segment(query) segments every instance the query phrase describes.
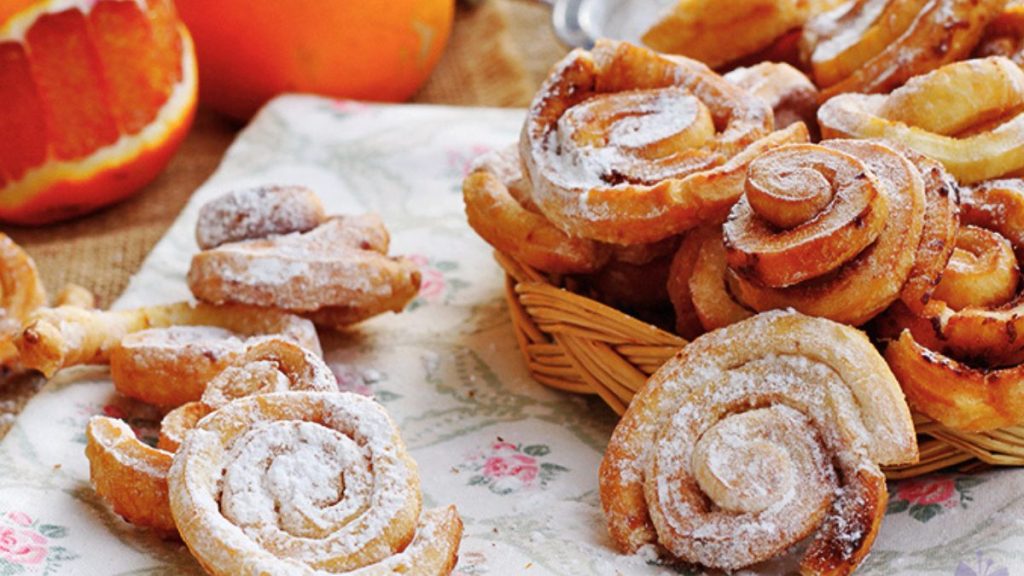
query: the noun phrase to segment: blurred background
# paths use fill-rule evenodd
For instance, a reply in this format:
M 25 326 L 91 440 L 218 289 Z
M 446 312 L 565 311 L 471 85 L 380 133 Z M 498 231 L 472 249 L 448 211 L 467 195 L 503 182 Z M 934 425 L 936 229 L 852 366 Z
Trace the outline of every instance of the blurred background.
M 126 286 L 127 281 L 185 204 L 192 192 L 215 170 L 229 144 L 244 125 L 246 106 L 224 98 L 211 98 L 210 84 L 234 73 L 245 73 L 222 62 L 228 68 L 204 83 L 204 63 L 208 73 L 219 64 L 211 59 L 210 37 L 227 45 L 212 48 L 228 54 L 238 50 L 239 40 L 222 35 L 229 27 L 208 0 L 178 0 L 178 12 L 192 30 L 200 63 L 200 101 L 193 122 L 170 161 L 155 179 L 125 200 L 86 215 L 41 226 L 3 224 L 1 228 L 35 258 L 46 286 L 60 286 L 73 281 L 95 291 L 100 306 L 108 306 Z M 567 52 L 552 32 L 550 8 L 535 0 L 479 0 L 472 2 L 456 2 L 448 41 L 443 43 L 444 25 L 420 35 L 437 43 L 441 56 L 421 87 L 418 78 L 412 78 L 410 103 L 465 106 L 526 107 L 551 65 Z M 440 12 L 442 19 L 453 0 L 429 0 Z M 365 97 L 381 100 L 401 99 L 404 95 L 369 94 Z M 277 24 L 272 20 L 251 25 L 273 27 Z M 210 100 L 220 110 L 229 110 L 235 118 L 213 109 Z M 28 0 L 14 0 L 14 4 L 31 5 Z M 115 24 L 127 20 L 110 18 Z

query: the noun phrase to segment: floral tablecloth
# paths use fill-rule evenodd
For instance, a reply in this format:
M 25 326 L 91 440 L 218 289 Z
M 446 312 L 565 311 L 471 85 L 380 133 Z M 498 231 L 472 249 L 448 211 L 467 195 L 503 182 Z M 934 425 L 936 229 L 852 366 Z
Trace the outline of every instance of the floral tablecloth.
M 420 467 L 427 506 L 456 503 L 467 525 L 457 573 L 464 575 L 690 574 L 689 570 L 656 565 L 648 558 L 618 556 L 610 546 L 599 505 L 596 471 L 616 418 L 599 400 L 554 392 L 532 382 L 521 362 L 502 298 L 503 280 L 487 246 L 474 235 L 463 220 L 460 182 L 476 154 L 515 141 L 522 121 L 522 111 L 409 106 L 373 106 L 301 96 L 279 98 L 262 111 L 231 148 L 218 172 L 199 190 L 163 240 L 157 246 L 116 306 L 126 307 L 188 298 L 184 277 L 194 246 L 193 229 L 199 205 L 234 186 L 289 182 L 307 184 L 319 192 L 331 212 L 379 211 L 393 232 L 393 253 L 412 254 L 424 269 L 423 290 L 407 312 L 373 320 L 346 334 L 324 334 L 326 355 L 345 389 L 374 395 L 394 417 Z M 181 544 L 160 540 L 123 522 L 98 499 L 89 484 L 83 432 L 89 416 L 100 413 L 126 418 L 143 438 L 153 439 L 159 415 L 114 394 L 104 368 L 64 370 L 32 400 L 0 447 L 0 574 L 198 574 L 202 572 Z M 969 576 L 1006 576 L 1024 573 L 1024 471 L 1004 471 L 973 476 L 939 475 L 893 485 L 889 513 L 873 551 L 860 573 L 868 575 L 913 574 Z M 759 567 L 761 572 L 786 573 L 791 563 Z

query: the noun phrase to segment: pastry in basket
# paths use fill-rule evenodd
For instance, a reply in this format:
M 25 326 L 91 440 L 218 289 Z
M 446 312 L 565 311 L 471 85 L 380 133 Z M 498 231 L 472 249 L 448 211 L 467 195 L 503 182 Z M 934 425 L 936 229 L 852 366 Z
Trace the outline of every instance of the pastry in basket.
M 100 364 L 109 362 L 111 354 L 129 334 L 152 328 L 162 328 L 172 326 L 209 326 L 223 329 L 242 336 L 279 335 L 295 342 L 319 354 L 321 349 L 315 328 L 310 321 L 285 312 L 242 305 L 215 306 L 208 304 L 177 303 L 173 304 L 112 311 L 87 310 L 71 306 L 38 309 L 29 316 L 15 341 L 24 367 L 40 371 L 49 377 L 61 368 L 82 364 Z
M 171 510 L 177 527 L 188 548 L 210 575 L 262 574 L 321 574 L 328 573 L 445 575 L 454 569 L 463 526 L 454 506 L 423 511 L 418 471 L 390 418 L 380 406 L 368 398 L 348 393 L 284 393 L 248 397 L 231 403 L 204 418 L 188 435 L 175 456 L 168 478 Z
M 672 261 L 667 284 L 667 291 L 676 314 L 676 332 L 684 337 L 692 339 L 704 332 L 727 326 L 750 317 L 755 312 L 738 300 L 732 293 L 728 284 L 728 268 L 721 230 L 719 226 L 707 226 L 692 230 L 687 234 Z
M 724 9 L 720 0 L 679 0 L 641 37 L 644 43 L 658 51 L 682 55 L 699 60 L 714 68 L 719 67 L 763 50 L 791 30 L 797 29 L 809 18 L 841 4 L 843 0 L 734 0 Z
M 837 9 L 810 19 L 803 28 L 802 51 L 824 98 L 845 92 L 884 93 L 898 87 L 908 80 L 969 56 L 979 41 L 987 24 L 1001 13 L 1006 0 L 853 0 Z
M 279 338 L 269 337 L 253 343 L 229 366 L 211 380 L 199 400 L 184 404 L 166 415 L 161 425 L 160 440 L 157 449 L 140 442 L 126 422 L 103 416 L 93 417 L 88 424 L 86 454 L 90 462 L 90 477 L 99 495 L 109 502 L 115 511 L 130 523 L 149 528 L 166 536 L 173 536 L 176 532 L 167 497 L 167 475 L 173 454 L 187 432 L 196 426 L 200 419 L 234 399 L 262 393 L 285 391 L 337 391 L 336 380 L 317 355 L 291 342 Z M 165 388 L 174 388 L 176 383 L 172 380 L 158 384 Z
M 831 99 L 819 108 L 818 117 L 823 136 L 827 138 L 882 138 L 901 143 L 942 163 L 962 183 L 974 183 L 1015 173 L 1024 168 L 1024 70 L 1003 56 L 954 63 L 912 80 L 889 95 L 844 94 Z
M 975 51 L 977 57 L 1002 56 L 1009 58 L 1019 65 L 1024 65 L 1024 1 L 1018 0 L 1010 0 L 1007 4 L 1003 12 L 990 23 L 986 29 L 982 39 Z
M 187 280 L 192 293 L 200 300 L 216 304 L 237 303 L 278 309 L 308 316 L 315 322 L 333 327 L 342 327 L 388 311 L 400 312 L 418 293 L 421 277 L 419 270 L 410 260 L 387 256 L 390 239 L 387 231 L 377 215 L 332 216 L 308 231 L 276 235 L 290 229 L 276 225 L 267 209 L 262 189 L 254 189 L 235 193 L 226 199 L 215 200 L 204 209 L 207 213 L 229 217 L 229 223 L 245 218 L 246 224 L 244 239 L 218 245 L 193 256 Z M 244 232 L 240 229 L 222 233 L 198 232 L 199 236 L 210 235 L 217 238 L 239 237 Z M 200 222 L 203 229 L 215 228 L 209 216 Z M 269 235 L 253 236 L 265 230 L 274 230 Z M 319 207 L 319 201 L 312 196 L 313 207 Z M 289 200 L 297 204 L 301 197 Z
M 314 229 L 326 220 L 324 209 L 318 196 L 311 190 L 302 186 L 267 186 L 227 193 L 207 203 L 201 207 L 196 226 L 196 238 L 199 248 L 205 250 L 232 242 L 307 231 Z
M 730 289 L 737 299 L 756 311 L 792 307 L 805 313 L 859 326 L 887 308 L 912 281 L 915 295 L 936 280 L 945 264 L 932 262 L 951 254 L 949 219 L 956 219 L 956 203 L 949 201 L 950 181 L 941 177 L 941 169 L 936 163 L 921 164 L 927 170 L 938 170 L 940 175 L 926 180 L 918 166 L 892 145 L 871 141 L 835 140 L 815 144 L 793 145 L 767 152 L 751 163 L 744 196 L 733 208 L 723 230 Z
M 790 64 L 775 62 L 762 62 L 753 66 L 737 68 L 724 75 L 725 79 L 767 102 L 773 108 L 775 128 L 780 129 L 802 121 L 811 129 L 816 129 L 816 117 L 819 95 L 818 90 L 808 77 Z
M 608 262 L 611 250 L 605 245 L 595 241 L 571 236 L 557 228 L 538 210 L 533 202 L 530 183 L 524 180 L 516 146 L 504 150 L 491 152 L 477 160 L 471 173 L 462 184 L 467 217 L 470 225 L 481 237 L 498 250 L 540 271 L 559 274 L 596 272 Z
M 531 197 L 539 211 L 568 236 L 624 245 L 658 242 L 709 220 L 722 219 L 741 192 L 746 165 L 761 152 L 788 142 L 801 142 L 807 139 L 806 128 L 799 123 L 776 133 L 769 105 L 723 79 L 701 63 L 681 57 L 668 57 L 624 42 L 600 41 L 591 52 L 576 50 L 558 63 L 530 106 L 520 141 L 520 157 L 531 186 Z
M 823 319 L 779 311 L 766 313 L 697 338 L 655 373 L 639 393 L 616 428 L 600 468 L 600 493 L 610 535 L 619 549 L 629 553 L 651 544 L 673 559 L 731 572 L 781 555 L 813 533 L 801 563 L 802 574 L 850 574 L 869 552 L 885 512 L 887 497 L 885 477 L 878 466 L 916 462 L 918 449 L 910 413 L 896 380 L 869 340 L 855 329 Z
M 879 337 L 890 340 L 886 350 L 886 357 L 916 410 L 952 429 L 975 432 L 1024 424 L 1024 338 L 1024 301 L 1021 296 L 1019 255 L 1024 247 L 1003 235 L 999 229 L 1006 229 L 1008 220 L 1002 215 L 1024 209 L 1024 197 L 1017 182 L 1016 187 L 993 183 L 966 190 L 964 196 L 964 225 L 959 232 L 955 251 L 929 304 L 917 313 L 899 305 L 888 311 L 879 324 Z

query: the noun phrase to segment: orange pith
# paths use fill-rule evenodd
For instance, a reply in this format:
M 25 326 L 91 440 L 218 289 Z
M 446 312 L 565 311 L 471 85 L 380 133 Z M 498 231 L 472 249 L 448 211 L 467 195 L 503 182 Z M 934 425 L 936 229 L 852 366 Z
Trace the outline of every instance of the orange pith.
M 128 196 L 153 179 L 168 161 L 190 125 L 195 106 L 196 70 L 191 40 L 169 0 L 47 0 L 30 3 L 18 0 L 14 9 L 0 9 L 0 72 L 0 175 L 0 219 L 22 223 L 46 222 L 85 212 Z

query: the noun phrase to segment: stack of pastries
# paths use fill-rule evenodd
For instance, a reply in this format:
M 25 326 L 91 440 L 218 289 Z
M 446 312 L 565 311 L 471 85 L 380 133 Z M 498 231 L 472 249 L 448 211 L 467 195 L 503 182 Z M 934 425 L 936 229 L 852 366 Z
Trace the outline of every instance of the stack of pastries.
M 556 65 L 529 108 L 518 145 L 481 156 L 463 187 L 471 227 L 505 257 L 546 277 L 549 281 L 676 331 L 692 343 L 658 371 L 632 401 L 608 448 L 601 470 L 601 494 L 612 539 L 625 552 L 652 545 L 665 557 L 732 571 L 773 557 L 817 532 L 802 561 L 802 573 L 846 574 L 855 570 L 870 547 L 885 509 L 886 486 L 879 467 L 913 464 L 919 457 L 911 409 L 956 431 L 982 431 L 1024 424 L 1024 287 L 1019 284 L 1024 237 L 1024 134 L 1024 10 L 1021 3 L 992 0 L 739 2 L 733 11 L 714 10 L 711 1 L 683 0 L 643 40 L 674 55 L 622 42 L 601 41 L 590 51 L 576 50 Z M 821 496 L 795 498 L 796 482 Z

